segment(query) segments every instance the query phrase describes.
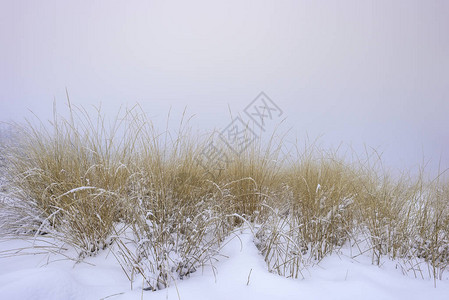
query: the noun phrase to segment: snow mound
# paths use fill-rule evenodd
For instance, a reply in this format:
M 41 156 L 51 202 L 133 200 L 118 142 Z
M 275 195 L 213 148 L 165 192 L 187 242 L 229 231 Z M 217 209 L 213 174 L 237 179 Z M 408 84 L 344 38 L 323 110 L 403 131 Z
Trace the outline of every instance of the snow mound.
M 40 254 L 16 256 L 5 256 L 0 258 L 0 299 L 43 299 L 47 300 L 74 299 L 109 299 L 113 300 L 142 299 L 180 299 L 184 300 L 265 299 L 371 299 L 375 300 L 402 299 L 412 300 L 417 299 L 448 299 L 449 291 L 449 278 L 439 281 L 435 289 L 433 280 L 421 279 L 403 275 L 397 262 L 386 260 L 380 267 L 372 265 L 371 256 L 359 256 L 354 259 L 344 249 L 338 254 L 327 257 L 318 265 L 305 271 L 303 280 L 285 278 L 267 271 L 267 266 L 254 243 L 254 238 L 249 230 L 244 230 L 229 238 L 221 251 L 222 255 L 213 267 L 207 267 L 192 274 L 190 278 L 178 281 L 172 287 L 154 292 L 142 290 L 143 282 L 136 277 L 131 290 L 130 283 L 118 265 L 114 257 L 107 251 L 102 252 L 99 256 L 86 258 L 85 263 L 75 263 L 71 260 Z M 0 243 L 0 253 L 6 249 L 19 248 L 26 242 L 10 240 Z

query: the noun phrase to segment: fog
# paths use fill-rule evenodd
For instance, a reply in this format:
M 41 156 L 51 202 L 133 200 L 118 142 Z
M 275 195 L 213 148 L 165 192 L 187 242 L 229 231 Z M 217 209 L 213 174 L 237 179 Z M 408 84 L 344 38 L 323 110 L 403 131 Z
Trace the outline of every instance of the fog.
M 361 151 L 365 145 L 378 149 L 389 167 L 414 169 L 424 161 L 432 172 L 449 167 L 449 12 L 449 1 L 249 1 L 245 0 L 217 1 L 47 1 L 2 0 L 0 7 L 0 121 L 21 120 L 32 111 L 42 119 L 51 118 L 53 100 L 62 111 L 66 105 L 66 88 L 73 103 L 86 106 L 101 104 L 107 113 L 113 114 L 122 105 L 132 105 L 138 101 L 156 123 L 162 123 L 170 108 L 175 120 L 187 106 L 188 114 L 196 114 L 191 124 L 202 129 L 225 128 L 230 120 L 229 109 L 234 114 L 242 114 L 244 109 L 263 90 L 284 112 L 272 125 L 284 118 L 283 128 L 290 129 L 289 139 L 303 141 L 307 135 L 312 139 L 319 137 L 322 144 L 335 147 L 342 143 Z

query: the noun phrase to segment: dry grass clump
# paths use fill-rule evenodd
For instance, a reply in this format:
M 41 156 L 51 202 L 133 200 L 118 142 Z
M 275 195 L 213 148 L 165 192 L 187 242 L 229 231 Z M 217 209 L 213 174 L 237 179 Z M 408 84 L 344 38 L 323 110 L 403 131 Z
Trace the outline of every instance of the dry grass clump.
M 119 251 L 116 256 L 131 281 L 138 275 L 142 277 L 148 290 L 157 290 L 167 287 L 175 280 L 187 277 L 201 267 L 213 264 L 221 242 L 232 229 L 231 222 L 233 216 L 229 215 L 228 196 L 216 183 L 211 180 L 209 172 L 198 163 L 196 157 L 202 150 L 203 144 L 191 139 L 185 134 L 178 134 L 174 140 L 170 135 L 162 137 L 154 133 L 153 129 L 149 123 L 145 133 L 138 142 L 140 151 L 136 153 L 137 171 L 133 176 L 132 185 L 128 199 L 129 213 L 132 219 L 129 228 L 131 239 L 118 241 Z
M 263 144 L 260 140 L 254 142 L 242 153 L 238 155 L 230 153 L 228 154 L 231 160 L 223 171 L 221 176 L 217 178 L 218 183 L 222 186 L 226 188 L 231 196 L 231 203 L 233 206 L 233 212 L 238 214 L 248 220 L 255 221 L 255 218 L 264 218 L 267 211 L 265 204 L 278 197 L 283 181 L 283 171 L 284 159 L 282 156 L 282 138 L 277 138 L 273 135 L 267 144 Z M 241 224 L 241 219 L 236 219 L 237 223 Z
M 10 196 L 15 200 L 9 208 L 8 226 L 10 231 L 40 234 L 49 234 L 78 248 L 81 257 L 94 254 L 114 242 L 120 250 L 114 254 L 131 280 L 137 275 L 143 276 L 148 289 L 154 290 L 166 287 L 175 279 L 184 278 L 201 266 L 212 263 L 221 242 L 233 228 L 236 218 L 234 200 L 236 196 L 229 192 L 233 182 L 218 181 L 196 159 L 205 146 L 200 140 L 192 139 L 187 126 L 181 123 L 179 132 L 173 135 L 168 130 L 162 134 L 157 133 L 150 122 L 138 107 L 124 112 L 109 124 L 100 112 L 93 116 L 81 108 L 69 107 L 70 115 L 68 119 L 55 114 L 53 122 L 36 126 L 29 122 L 21 127 L 22 139 L 19 144 L 8 149 L 10 183 L 14 189 Z M 16 217 L 19 210 L 32 217 L 32 221 Z
M 130 279 L 133 280 L 137 274 L 144 278 L 146 289 L 155 290 L 167 287 L 175 280 L 187 277 L 198 269 L 206 265 L 213 265 L 214 260 L 218 254 L 220 244 L 232 229 L 231 221 L 226 214 L 225 201 L 218 193 L 213 193 L 188 201 L 178 198 L 174 198 L 172 194 L 165 194 L 156 192 L 137 197 L 146 204 L 135 206 L 134 221 L 130 226 L 130 235 L 133 237 L 128 240 L 122 239 L 117 242 L 120 251 L 115 255 Z M 140 194 L 137 190 L 136 196 Z
M 322 259 L 346 246 L 351 247 L 358 253 L 371 253 L 375 264 L 380 265 L 383 258 L 404 260 L 404 271 L 423 277 L 441 278 L 449 263 L 449 184 L 441 180 L 425 181 L 423 173 L 417 177 L 391 177 L 381 166 L 380 159 L 371 164 L 372 156 L 365 160 L 348 160 L 334 152 L 329 152 L 313 146 L 297 152 L 293 158 L 282 152 L 285 148 L 284 142 L 273 135 L 267 144 L 257 140 L 239 154 L 224 143 L 217 141 L 214 135 L 199 137 L 192 134 L 184 117 L 176 134 L 167 129 L 162 134 L 158 133 L 139 107 L 124 111 L 110 122 L 98 111 L 93 116 L 82 108 L 73 107 L 69 106 L 70 117 L 64 118 L 55 113 L 53 122 L 19 126 L 21 139 L 15 144 L 8 145 L 2 152 L 7 164 L 8 190 L 1 193 L 2 229 L 17 233 L 49 234 L 76 247 L 82 256 L 95 254 L 109 245 L 130 281 L 140 280 L 148 290 L 161 289 L 207 265 L 213 265 L 223 239 L 244 222 L 254 227 L 257 245 L 264 256 L 270 271 L 289 277 L 300 277 L 304 268 L 319 263 Z M 206 165 L 199 159 L 213 141 L 215 150 L 227 157 L 225 162 L 208 161 Z
M 271 144 L 264 147 L 259 143 L 255 143 L 242 154 L 237 155 L 226 145 L 217 141 L 215 145 L 218 151 L 226 156 L 228 164 L 205 164 L 199 158 L 214 137 L 210 136 L 202 140 L 194 139 L 184 126 L 174 137 L 168 131 L 163 135 L 158 135 L 150 123 L 146 122 L 141 137 L 138 141 L 140 151 L 136 153 L 137 171 L 133 176 L 131 192 L 127 201 L 133 208 L 130 213 L 133 217 L 131 228 L 133 237 L 127 242 L 119 242 L 121 251 L 117 257 L 131 279 L 137 274 L 143 277 L 148 289 L 155 290 L 167 287 L 174 279 L 181 279 L 203 266 L 212 264 L 217 255 L 221 242 L 235 227 L 240 226 L 245 219 L 253 221 L 255 216 L 260 216 L 263 204 L 278 184 L 276 175 L 279 169 L 273 161 L 279 153 L 279 149 L 273 149 Z
M 415 256 L 423 259 L 431 265 L 431 269 L 429 271 L 429 275 L 435 278 L 442 279 L 442 275 L 449 268 L 449 183 L 445 183 L 436 181 L 430 184 L 425 190 L 429 192 L 423 194 L 421 199 L 416 203 L 414 208 L 413 229 L 410 235 L 413 241 L 410 247 Z
M 354 222 L 353 218 L 355 187 L 357 175 L 354 169 L 336 156 L 323 153 L 309 152 L 309 150 L 296 159 L 285 172 L 283 193 L 276 203 L 271 204 L 272 212 L 267 221 L 262 224 L 257 232 L 258 246 L 264 255 L 270 270 L 284 276 L 298 278 L 303 268 L 319 261 L 346 243 L 350 238 L 353 231 Z
M 284 171 L 284 193 L 273 203 L 269 203 L 272 212 L 265 221 L 258 225 L 257 235 L 257 245 L 264 256 L 270 270 L 283 276 L 296 278 L 302 275 L 302 269 L 317 263 L 325 257 L 347 245 L 354 248 L 354 253 L 372 253 L 373 264 L 381 265 L 382 258 L 402 260 L 404 273 L 411 273 L 418 277 L 442 278 L 442 274 L 448 267 L 449 234 L 448 185 L 436 182 L 425 183 L 422 174 L 416 178 L 404 176 L 396 178 L 391 177 L 385 170 L 377 170 L 374 165 L 362 164 L 359 159 L 353 164 L 337 157 L 338 155 L 315 149 L 310 152 L 305 152 Z
M 404 176 L 397 178 L 392 178 L 385 172 L 380 173 L 370 170 L 363 178 L 361 187 L 356 197 L 359 231 L 363 233 L 369 245 L 373 258 L 373 263 L 379 265 L 383 256 L 393 259 L 400 259 L 404 261 L 404 273 L 413 272 L 416 277 L 425 277 L 442 278 L 442 274 L 449 264 L 449 245 L 448 224 L 449 212 L 448 207 L 449 199 L 447 191 L 449 184 L 441 182 L 437 179 L 429 182 L 425 182 L 423 172 L 416 177 Z M 426 263 L 429 268 L 427 273 L 422 262 Z
M 118 138 L 118 131 L 124 129 L 126 115 L 117 117 L 108 128 L 104 118 L 99 112 L 95 119 L 90 117 L 84 109 L 70 108 L 70 118 L 66 119 L 55 114 L 54 120 L 47 125 L 41 123 L 36 126 L 29 123 L 25 126 L 20 126 L 21 139 L 17 145 L 8 149 L 9 168 L 8 173 L 10 183 L 14 188 L 11 195 L 18 209 L 24 208 L 33 215 L 36 221 L 33 230 L 38 234 L 51 232 L 77 247 L 83 252 L 94 253 L 104 246 L 108 236 L 112 233 L 113 224 L 119 220 L 124 198 L 128 191 L 128 180 L 132 171 L 131 155 L 135 137 L 125 134 Z M 22 225 L 18 219 L 12 226 L 19 230 Z M 30 228 L 23 228 L 26 232 Z
M 365 175 L 356 197 L 358 213 L 358 223 L 362 230 L 366 233 L 373 255 L 373 263 L 379 265 L 384 254 L 394 259 L 409 255 L 409 237 L 413 226 L 412 219 L 415 215 L 412 209 L 419 196 L 419 191 L 408 184 L 406 180 L 400 179 L 395 181 L 384 175 L 378 178 L 376 175 L 371 173 L 368 177 Z
M 353 224 L 353 198 L 355 194 L 355 187 L 358 176 L 356 170 L 334 154 L 325 154 L 315 159 L 310 153 L 308 157 L 304 156 L 294 165 L 287 182 L 287 190 L 291 192 L 291 212 L 297 224 L 305 224 L 299 228 L 305 243 L 309 245 L 314 257 L 319 260 L 332 251 L 336 247 L 343 245 L 350 236 Z

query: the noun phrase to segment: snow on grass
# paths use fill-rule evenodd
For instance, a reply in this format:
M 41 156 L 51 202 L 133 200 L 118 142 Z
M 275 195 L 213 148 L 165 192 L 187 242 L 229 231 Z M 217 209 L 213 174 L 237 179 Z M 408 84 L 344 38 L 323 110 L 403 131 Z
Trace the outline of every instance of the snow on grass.
M 220 261 L 214 265 L 214 269 L 207 267 L 192 274 L 190 278 L 178 281 L 168 288 L 154 292 L 141 290 L 143 286 L 138 277 L 134 282 L 132 289 L 128 280 L 109 250 L 103 251 L 96 257 L 89 257 L 78 263 L 55 254 L 31 254 L 42 252 L 39 247 L 49 246 L 50 238 L 42 237 L 34 244 L 39 248 L 29 249 L 31 240 L 3 240 L 0 244 L 0 299 L 103 299 L 142 299 L 171 299 L 195 300 L 204 299 L 362 299 L 446 299 L 449 294 L 449 280 L 447 276 L 434 287 L 434 281 L 430 279 L 418 279 L 403 275 L 396 261 L 385 260 L 380 267 L 372 265 L 371 256 L 363 255 L 351 259 L 349 249 L 342 249 L 339 254 L 335 254 L 325 257 L 319 265 L 307 269 L 304 280 L 285 278 L 268 272 L 266 264 L 255 245 L 253 236 L 249 230 L 244 230 L 227 239 L 221 253 Z M 24 249 L 15 255 L 7 255 L 11 249 Z M 75 252 L 71 249 L 62 252 L 69 256 Z
M 91 117 L 84 109 L 72 110 L 69 102 L 71 119 L 63 119 L 56 114 L 50 126 L 20 125 L 21 139 L 5 148 L 6 168 L 0 171 L 0 178 L 6 174 L 7 191 L 0 187 L 0 231 L 11 239 L 0 236 L 0 299 L 233 299 L 399 299 L 445 298 L 448 293 L 449 246 L 449 184 L 436 178 L 429 181 L 424 175 L 391 177 L 375 151 L 364 158 L 347 159 L 336 151 L 321 149 L 312 144 L 292 154 L 283 154 L 284 140 L 273 137 L 268 143 L 255 142 L 242 153 L 236 154 L 222 143 L 215 146 L 231 159 L 223 167 L 204 166 L 198 159 L 214 138 L 214 133 L 205 138 L 193 135 L 184 122 L 177 133 L 158 133 L 144 113 L 137 108 L 118 115 L 107 127 L 103 113 Z M 242 223 L 253 228 L 239 233 Z M 123 223 L 123 232 L 115 227 Z

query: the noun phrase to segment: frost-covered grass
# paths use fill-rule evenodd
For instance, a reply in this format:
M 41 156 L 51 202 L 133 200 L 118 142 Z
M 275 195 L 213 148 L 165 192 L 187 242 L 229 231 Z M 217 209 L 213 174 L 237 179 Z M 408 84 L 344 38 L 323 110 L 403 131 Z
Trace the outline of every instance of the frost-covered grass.
M 82 108 L 70 107 L 68 119 L 55 114 L 50 123 L 28 123 L 14 126 L 19 133 L 14 143 L 4 144 L 1 154 L 4 158 L 6 187 L 0 199 L 1 217 L 0 229 L 3 233 L 34 236 L 47 235 L 77 250 L 76 260 L 81 262 L 108 250 L 131 283 L 144 282 L 142 288 L 153 291 L 169 287 L 206 266 L 212 266 L 221 255 L 222 243 L 243 224 L 251 228 L 255 243 L 270 271 L 286 277 L 303 278 L 310 268 L 345 248 L 356 256 L 369 254 L 372 264 L 380 265 L 387 260 L 401 261 L 402 272 L 421 278 L 441 279 L 449 264 L 449 184 L 439 178 L 425 181 L 425 175 L 392 177 L 382 167 L 380 158 L 368 154 L 366 158 L 347 159 L 336 152 L 322 150 L 312 144 L 294 153 L 283 153 L 283 142 L 274 135 L 268 143 L 255 142 L 239 156 L 221 144 L 216 144 L 231 160 L 220 168 L 205 168 L 198 158 L 214 136 L 195 136 L 187 124 L 181 123 L 178 132 L 158 132 L 138 106 L 121 112 L 110 123 L 101 112 L 91 115 Z
M 302 276 L 302 269 L 318 263 L 325 257 L 349 244 L 359 253 L 370 253 L 374 265 L 381 265 L 383 258 L 403 260 L 409 271 L 414 272 L 416 277 L 424 277 L 428 275 L 436 279 L 441 279 L 449 264 L 449 186 L 437 180 L 425 183 L 422 176 L 415 178 L 405 176 L 393 179 L 386 174 L 362 164 L 350 165 L 331 156 L 323 156 L 313 159 L 309 156 L 299 160 L 290 170 L 286 185 L 283 206 L 279 207 L 280 201 L 274 201 L 270 215 L 257 226 L 258 247 L 262 252 L 270 270 L 284 276 L 297 278 Z

